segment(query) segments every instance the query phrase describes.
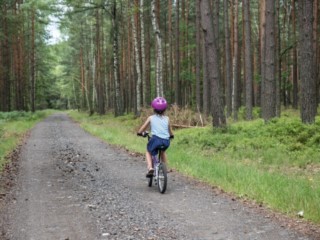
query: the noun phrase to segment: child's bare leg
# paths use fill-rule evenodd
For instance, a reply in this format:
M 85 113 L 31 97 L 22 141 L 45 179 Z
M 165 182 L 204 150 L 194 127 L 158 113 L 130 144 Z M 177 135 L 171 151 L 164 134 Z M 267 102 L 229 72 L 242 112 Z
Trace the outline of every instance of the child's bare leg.
M 162 150 L 161 155 L 162 161 L 165 163 L 167 163 L 167 157 L 165 152 L 163 151 Z
M 148 170 L 152 168 L 152 160 L 151 153 L 147 151 L 146 153 L 146 157 L 147 165 Z

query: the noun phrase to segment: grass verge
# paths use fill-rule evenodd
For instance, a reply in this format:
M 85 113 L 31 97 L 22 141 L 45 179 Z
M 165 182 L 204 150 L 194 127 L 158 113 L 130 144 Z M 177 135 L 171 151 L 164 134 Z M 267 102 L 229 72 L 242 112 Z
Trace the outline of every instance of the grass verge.
M 20 112 L 16 111 L 12 112 L 0 112 L 0 173 L 3 167 L 6 163 L 6 157 L 9 153 L 15 149 L 27 131 L 33 127 L 36 123 L 47 116 L 53 112 L 46 109 L 46 111 L 38 111 L 34 113 L 28 112 Z
M 169 166 L 180 172 L 217 186 L 228 192 L 234 193 L 240 197 L 250 199 L 295 218 L 299 211 L 304 211 L 304 218 L 318 224 L 320 223 L 320 209 L 319 205 L 320 199 L 320 118 L 317 118 L 316 123 L 312 125 L 303 125 L 297 117 L 282 117 L 265 124 L 261 119 L 249 122 L 232 123 L 225 129 L 200 128 L 186 129 L 175 131 L 175 138 L 168 151 Z M 132 151 L 144 153 L 147 140 L 136 137 L 136 132 L 141 123 L 141 119 L 134 119 L 132 115 L 115 118 L 110 115 L 88 117 L 85 113 L 70 112 L 71 116 L 80 123 L 83 128 L 111 144 L 122 146 Z

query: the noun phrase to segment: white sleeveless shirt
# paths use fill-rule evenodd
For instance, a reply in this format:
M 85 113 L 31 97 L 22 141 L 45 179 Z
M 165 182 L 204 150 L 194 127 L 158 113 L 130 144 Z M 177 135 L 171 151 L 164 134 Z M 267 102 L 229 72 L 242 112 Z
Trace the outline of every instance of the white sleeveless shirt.
M 151 128 L 151 134 L 163 139 L 168 139 L 170 138 L 169 129 L 169 118 L 166 116 L 154 114 L 154 115 L 151 116 L 151 124 L 150 122 Z

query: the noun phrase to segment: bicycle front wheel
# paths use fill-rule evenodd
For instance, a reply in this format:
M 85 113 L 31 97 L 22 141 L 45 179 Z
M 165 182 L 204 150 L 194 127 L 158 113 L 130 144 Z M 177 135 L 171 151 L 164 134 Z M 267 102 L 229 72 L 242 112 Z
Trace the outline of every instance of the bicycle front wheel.
M 167 185 L 167 169 L 165 164 L 164 163 L 160 163 L 158 171 L 157 184 L 159 192 L 163 194 L 164 193 L 165 193 Z

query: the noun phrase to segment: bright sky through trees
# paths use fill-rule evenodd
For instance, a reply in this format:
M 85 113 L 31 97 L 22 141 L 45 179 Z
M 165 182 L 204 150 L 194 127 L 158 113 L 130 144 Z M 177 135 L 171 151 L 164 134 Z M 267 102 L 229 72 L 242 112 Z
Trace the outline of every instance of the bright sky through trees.
M 58 18 L 54 17 L 55 16 L 50 16 L 50 22 L 48 26 L 47 25 L 47 30 L 48 32 L 50 37 L 48 41 L 49 44 L 54 44 L 60 41 L 61 39 L 61 33 L 58 26 Z

